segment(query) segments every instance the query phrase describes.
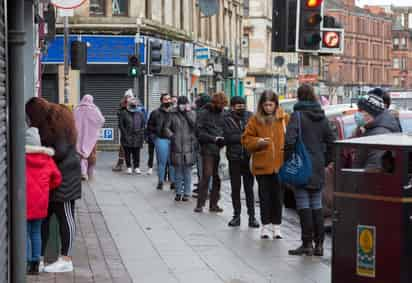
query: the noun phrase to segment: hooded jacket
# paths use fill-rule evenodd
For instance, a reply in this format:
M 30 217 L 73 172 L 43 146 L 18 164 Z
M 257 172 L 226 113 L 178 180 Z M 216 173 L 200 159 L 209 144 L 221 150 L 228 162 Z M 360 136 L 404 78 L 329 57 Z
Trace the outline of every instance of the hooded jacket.
M 361 136 L 363 137 L 368 136 L 381 135 L 391 133 L 401 132 L 399 124 L 395 117 L 387 110 L 386 110 L 380 114 L 370 123 L 364 126 L 365 132 Z M 378 150 L 363 150 L 356 152 L 353 164 L 353 168 L 374 169 L 382 169 L 382 157 L 386 151 Z
M 253 115 L 250 111 L 245 111 L 241 118 L 235 111 L 231 111 L 226 113 L 224 119 L 224 136 L 226 143 L 226 151 L 227 159 L 231 161 L 249 160 L 250 156 L 249 152 L 242 146 L 241 141 L 242 135 L 244 132 L 247 124 L 250 119 Z
M 144 137 L 144 129 L 145 125 L 144 114 L 139 111 L 135 112 L 131 112 L 125 109 L 120 112 L 119 119 L 119 126 L 121 133 L 121 145 L 125 147 L 138 148 L 143 147 Z
M 267 122 L 258 114 L 252 117 L 249 121 L 241 140 L 242 144 L 251 154 L 251 170 L 254 176 L 263 175 L 270 175 L 278 172 L 283 163 L 283 151 L 285 135 L 285 128 L 289 121 L 289 117 L 282 108 L 278 107 L 276 113 L 273 117 L 273 121 Z M 261 149 L 258 145 L 258 141 L 263 138 L 270 138 L 271 141 L 267 147 Z
M 325 175 L 325 168 L 333 159 L 333 154 L 332 150 L 335 137 L 329 125 L 329 121 L 326 117 L 324 112 L 319 104 L 315 102 L 298 102 L 294 107 L 294 112 L 292 113 L 290 122 L 287 128 L 285 146 L 285 160 L 288 160 L 293 152 L 296 141 L 299 133 L 297 112 L 301 113 L 301 124 L 302 138 L 307 150 L 311 156 L 312 166 L 312 176 L 306 188 L 311 189 L 321 189 L 324 183 Z
M 171 161 L 174 166 L 191 166 L 195 164 L 196 160 L 196 145 L 197 141 L 195 133 L 195 123 L 196 118 L 194 112 L 181 112 L 174 108 L 170 113 L 170 118 L 165 124 L 164 130 L 165 132 L 165 136 L 171 140 Z
M 42 219 L 46 217 L 48 213 L 49 196 L 50 190 L 55 189 L 62 183 L 62 177 L 52 157 L 54 156 L 54 150 L 50 148 L 35 146 L 30 146 L 26 145 L 26 188 L 27 194 L 26 198 L 27 208 L 27 220 L 33 220 Z

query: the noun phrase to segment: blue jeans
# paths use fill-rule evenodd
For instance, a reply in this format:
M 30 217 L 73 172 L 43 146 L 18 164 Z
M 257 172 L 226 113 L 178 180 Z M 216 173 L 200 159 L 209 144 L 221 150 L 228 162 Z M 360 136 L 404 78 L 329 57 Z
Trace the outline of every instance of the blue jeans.
M 170 164 L 170 140 L 166 139 L 156 138 L 155 140 L 155 144 L 156 154 L 158 166 L 158 175 L 159 183 L 163 183 L 165 181 L 166 169 L 167 164 L 169 164 L 170 176 L 171 181 L 174 182 L 175 178 L 174 168 Z
M 296 207 L 298 210 L 305 209 L 321 209 L 322 207 L 322 190 L 310 190 L 303 188 L 296 188 L 295 195 L 296 203 Z
M 175 171 L 176 189 L 176 195 L 180 195 L 191 196 L 192 189 L 191 176 L 191 168 L 192 170 L 191 166 L 177 166 L 179 167 L 174 167 Z
M 27 221 L 27 236 L 26 245 L 27 257 L 27 261 L 30 262 L 40 261 L 41 250 L 42 246 L 41 235 L 41 230 L 42 220 L 29 220 L 31 221 Z

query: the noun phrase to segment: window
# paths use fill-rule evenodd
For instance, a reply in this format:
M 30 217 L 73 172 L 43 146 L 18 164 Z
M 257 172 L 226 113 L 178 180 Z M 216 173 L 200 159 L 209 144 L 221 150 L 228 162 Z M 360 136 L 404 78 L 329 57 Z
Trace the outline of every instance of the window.
M 403 70 L 407 70 L 407 57 L 402 57 L 401 60 L 400 65 L 400 69 Z
M 90 0 L 89 9 L 89 15 L 92 16 L 104 16 L 105 14 L 105 0 Z
M 393 81 L 394 85 L 395 86 L 399 86 L 399 78 L 395 77 Z
M 400 63 L 399 58 L 393 58 L 393 68 L 398 69 L 399 69 L 400 65 Z
M 400 41 L 401 48 L 406 48 L 407 46 L 407 40 L 404 36 L 402 39 L 401 37 L 401 43 Z
M 409 13 L 408 18 L 408 25 L 409 29 L 412 29 L 412 13 Z
M 128 0 L 112 0 L 112 15 L 115 16 L 127 16 L 128 14 Z

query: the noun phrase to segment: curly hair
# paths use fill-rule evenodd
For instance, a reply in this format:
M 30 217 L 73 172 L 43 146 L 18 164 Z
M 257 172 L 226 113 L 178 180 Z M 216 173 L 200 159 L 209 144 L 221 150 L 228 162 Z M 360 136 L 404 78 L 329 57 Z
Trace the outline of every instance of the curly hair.
M 72 145 L 76 145 L 77 133 L 73 114 L 66 106 L 48 102 L 46 99 L 34 97 L 30 99 L 26 104 L 26 113 L 30 121 L 31 126 L 38 128 L 43 146 L 44 145 L 53 147 L 58 141 L 65 141 Z
M 218 92 L 212 95 L 211 102 L 212 106 L 216 109 L 222 109 L 226 106 L 228 105 L 228 100 L 224 92 Z

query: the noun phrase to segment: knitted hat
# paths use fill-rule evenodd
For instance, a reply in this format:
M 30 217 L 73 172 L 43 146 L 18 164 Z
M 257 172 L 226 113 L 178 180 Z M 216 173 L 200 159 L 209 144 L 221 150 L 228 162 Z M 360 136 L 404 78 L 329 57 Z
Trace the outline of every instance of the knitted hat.
M 230 101 L 230 105 L 233 106 L 239 104 L 246 104 L 246 102 L 244 98 L 240 96 L 236 96 L 232 97 Z
M 26 130 L 25 140 L 26 138 L 26 145 L 35 146 L 41 146 L 41 142 L 39 133 L 38 129 L 34 127 L 31 127 Z
M 362 111 L 364 111 L 375 117 L 382 113 L 385 109 L 384 103 L 382 98 L 376 95 L 372 94 L 368 94 L 360 98 L 358 102 L 358 109 Z
M 125 91 L 124 96 L 127 97 L 134 97 L 133 90 L 131 89 L 129 89 Z
M 185 96 L 179 96 L 177 100 L 177 104 L 179 105 L 184 104 L 188 104 L 189 102 L 188 98 Z
M 368 93 L 368 95 L 375 95 L 382 98 L 385 92 L 382 88 L 375 88 L 371 90 Z

